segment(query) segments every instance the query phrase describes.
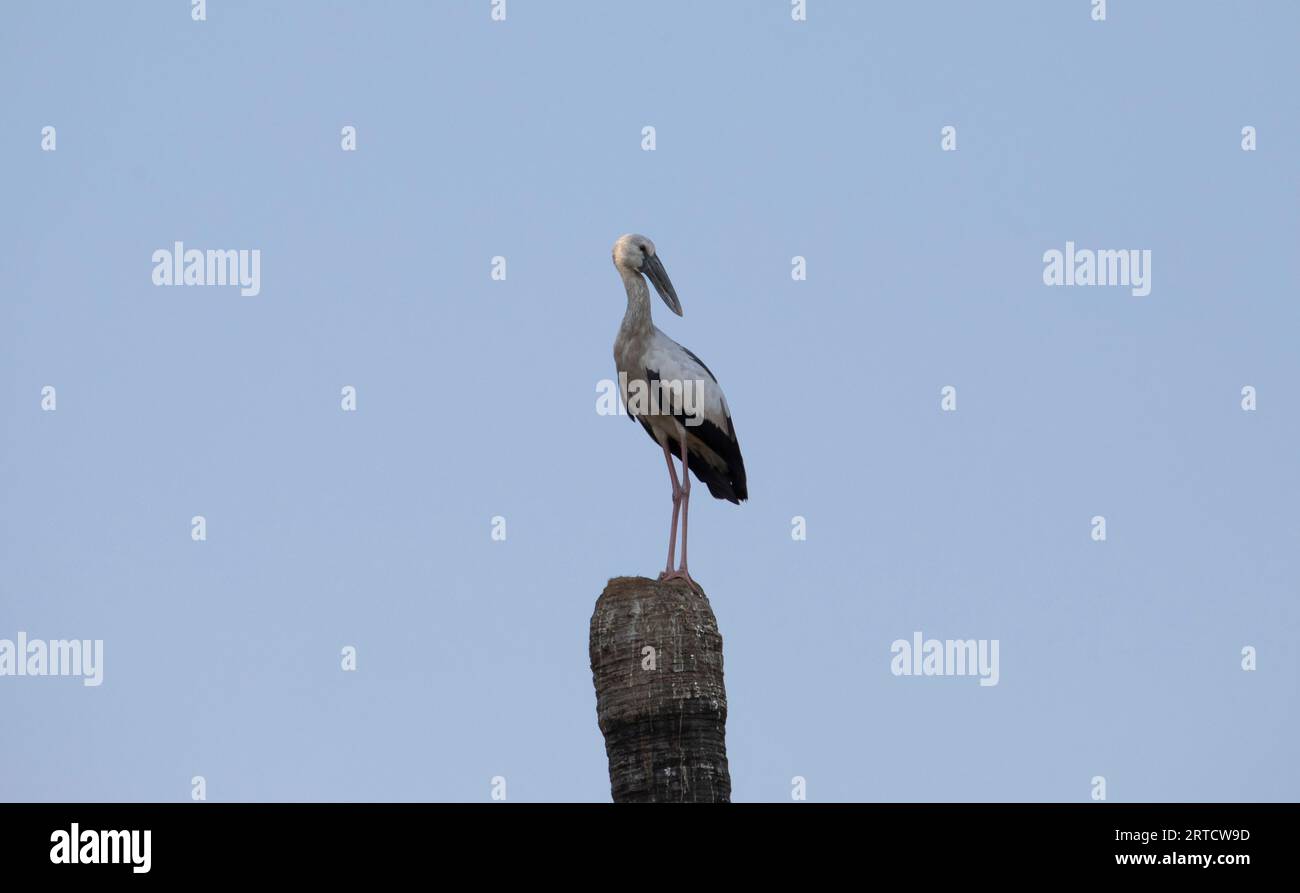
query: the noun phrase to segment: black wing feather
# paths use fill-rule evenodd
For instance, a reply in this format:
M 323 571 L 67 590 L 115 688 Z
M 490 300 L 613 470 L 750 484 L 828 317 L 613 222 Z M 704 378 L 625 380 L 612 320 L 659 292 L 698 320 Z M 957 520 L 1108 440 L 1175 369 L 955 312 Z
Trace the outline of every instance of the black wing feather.
M 661 411 L 670 414 L 688 428 L 691 433 L 724 461 L 724 469 L 717 469 L 701 455 L 691 451 L 689 467 L 698 479 L 708 487 L 712 496 L 738 504 L 748 498 L 746 474 L 742 456 L 731 418 L 727 417 L 725 431 L 710 420 L 700 419 L 696 425 L 687 425 L 683 407 L 661 407 Z M 675 456 L 681 457 L 681 445 L 677 438 L 668 435 L 668 446 Z M 646 432 L 658 443 L 653 428 L 642 418 L 638 418 Z M 646 369 L 647 383 L 658 381 L 660 377 L 655 370 Z M 687 351 L 712 378 L 712 374 L 694 354 Z

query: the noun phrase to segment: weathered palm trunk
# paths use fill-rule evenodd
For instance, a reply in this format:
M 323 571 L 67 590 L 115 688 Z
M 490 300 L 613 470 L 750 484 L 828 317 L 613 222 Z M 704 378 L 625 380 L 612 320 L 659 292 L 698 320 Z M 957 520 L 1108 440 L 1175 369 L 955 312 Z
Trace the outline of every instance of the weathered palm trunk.
M 589 650 L 597 701 L 598 722 L 606 743 L 613 801 L 618 802 L 729 802 L 731 786 L 725 747 L 726 698 L 723 679 L 722 640 L 708 599 L 681 580 L 661 582 L 642 577 L 612 578 L 597 601 L 590 625 Z

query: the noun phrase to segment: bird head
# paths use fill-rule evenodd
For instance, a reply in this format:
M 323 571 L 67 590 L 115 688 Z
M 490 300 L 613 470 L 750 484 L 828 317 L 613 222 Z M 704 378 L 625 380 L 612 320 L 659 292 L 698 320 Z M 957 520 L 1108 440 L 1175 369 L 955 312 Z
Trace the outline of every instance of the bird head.
M 645 275 L 668 307 L 678 316 L 682 316 L 682 309 L 674 288 L 659 257 L 651 240 L 639 234 L 624 234 L 615 242 L 612 252 L 614 265 L 621 271 Z

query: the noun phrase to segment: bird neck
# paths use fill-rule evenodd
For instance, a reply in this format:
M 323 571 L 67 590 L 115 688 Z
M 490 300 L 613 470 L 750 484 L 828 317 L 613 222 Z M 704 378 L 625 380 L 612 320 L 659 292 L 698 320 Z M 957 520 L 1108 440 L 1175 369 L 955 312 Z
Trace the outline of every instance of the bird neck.
M 621 328 L 622 332 L 627 335 L 647 335 L 653 328 L 651 316 L 649 291 L 646 281 L 640 273 L 624 270 L 620 270 L 627 294 L 627 307 Z

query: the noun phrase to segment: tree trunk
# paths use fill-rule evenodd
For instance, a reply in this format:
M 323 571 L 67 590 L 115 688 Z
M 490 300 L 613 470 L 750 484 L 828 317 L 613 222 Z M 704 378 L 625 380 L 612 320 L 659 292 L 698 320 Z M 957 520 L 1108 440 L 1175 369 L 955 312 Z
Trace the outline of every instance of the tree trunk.
M 725 747 L 726 699 L 723 678 L 722 640 L 708 598 L 680 580 L 661 582 L 642 577 L 612 578 L 597 601 L 590 625 L 589 651 L 597 702 L 598 723 L 606 742 L 613 801 L 618 802 L 729 802 L 731 786 Z

